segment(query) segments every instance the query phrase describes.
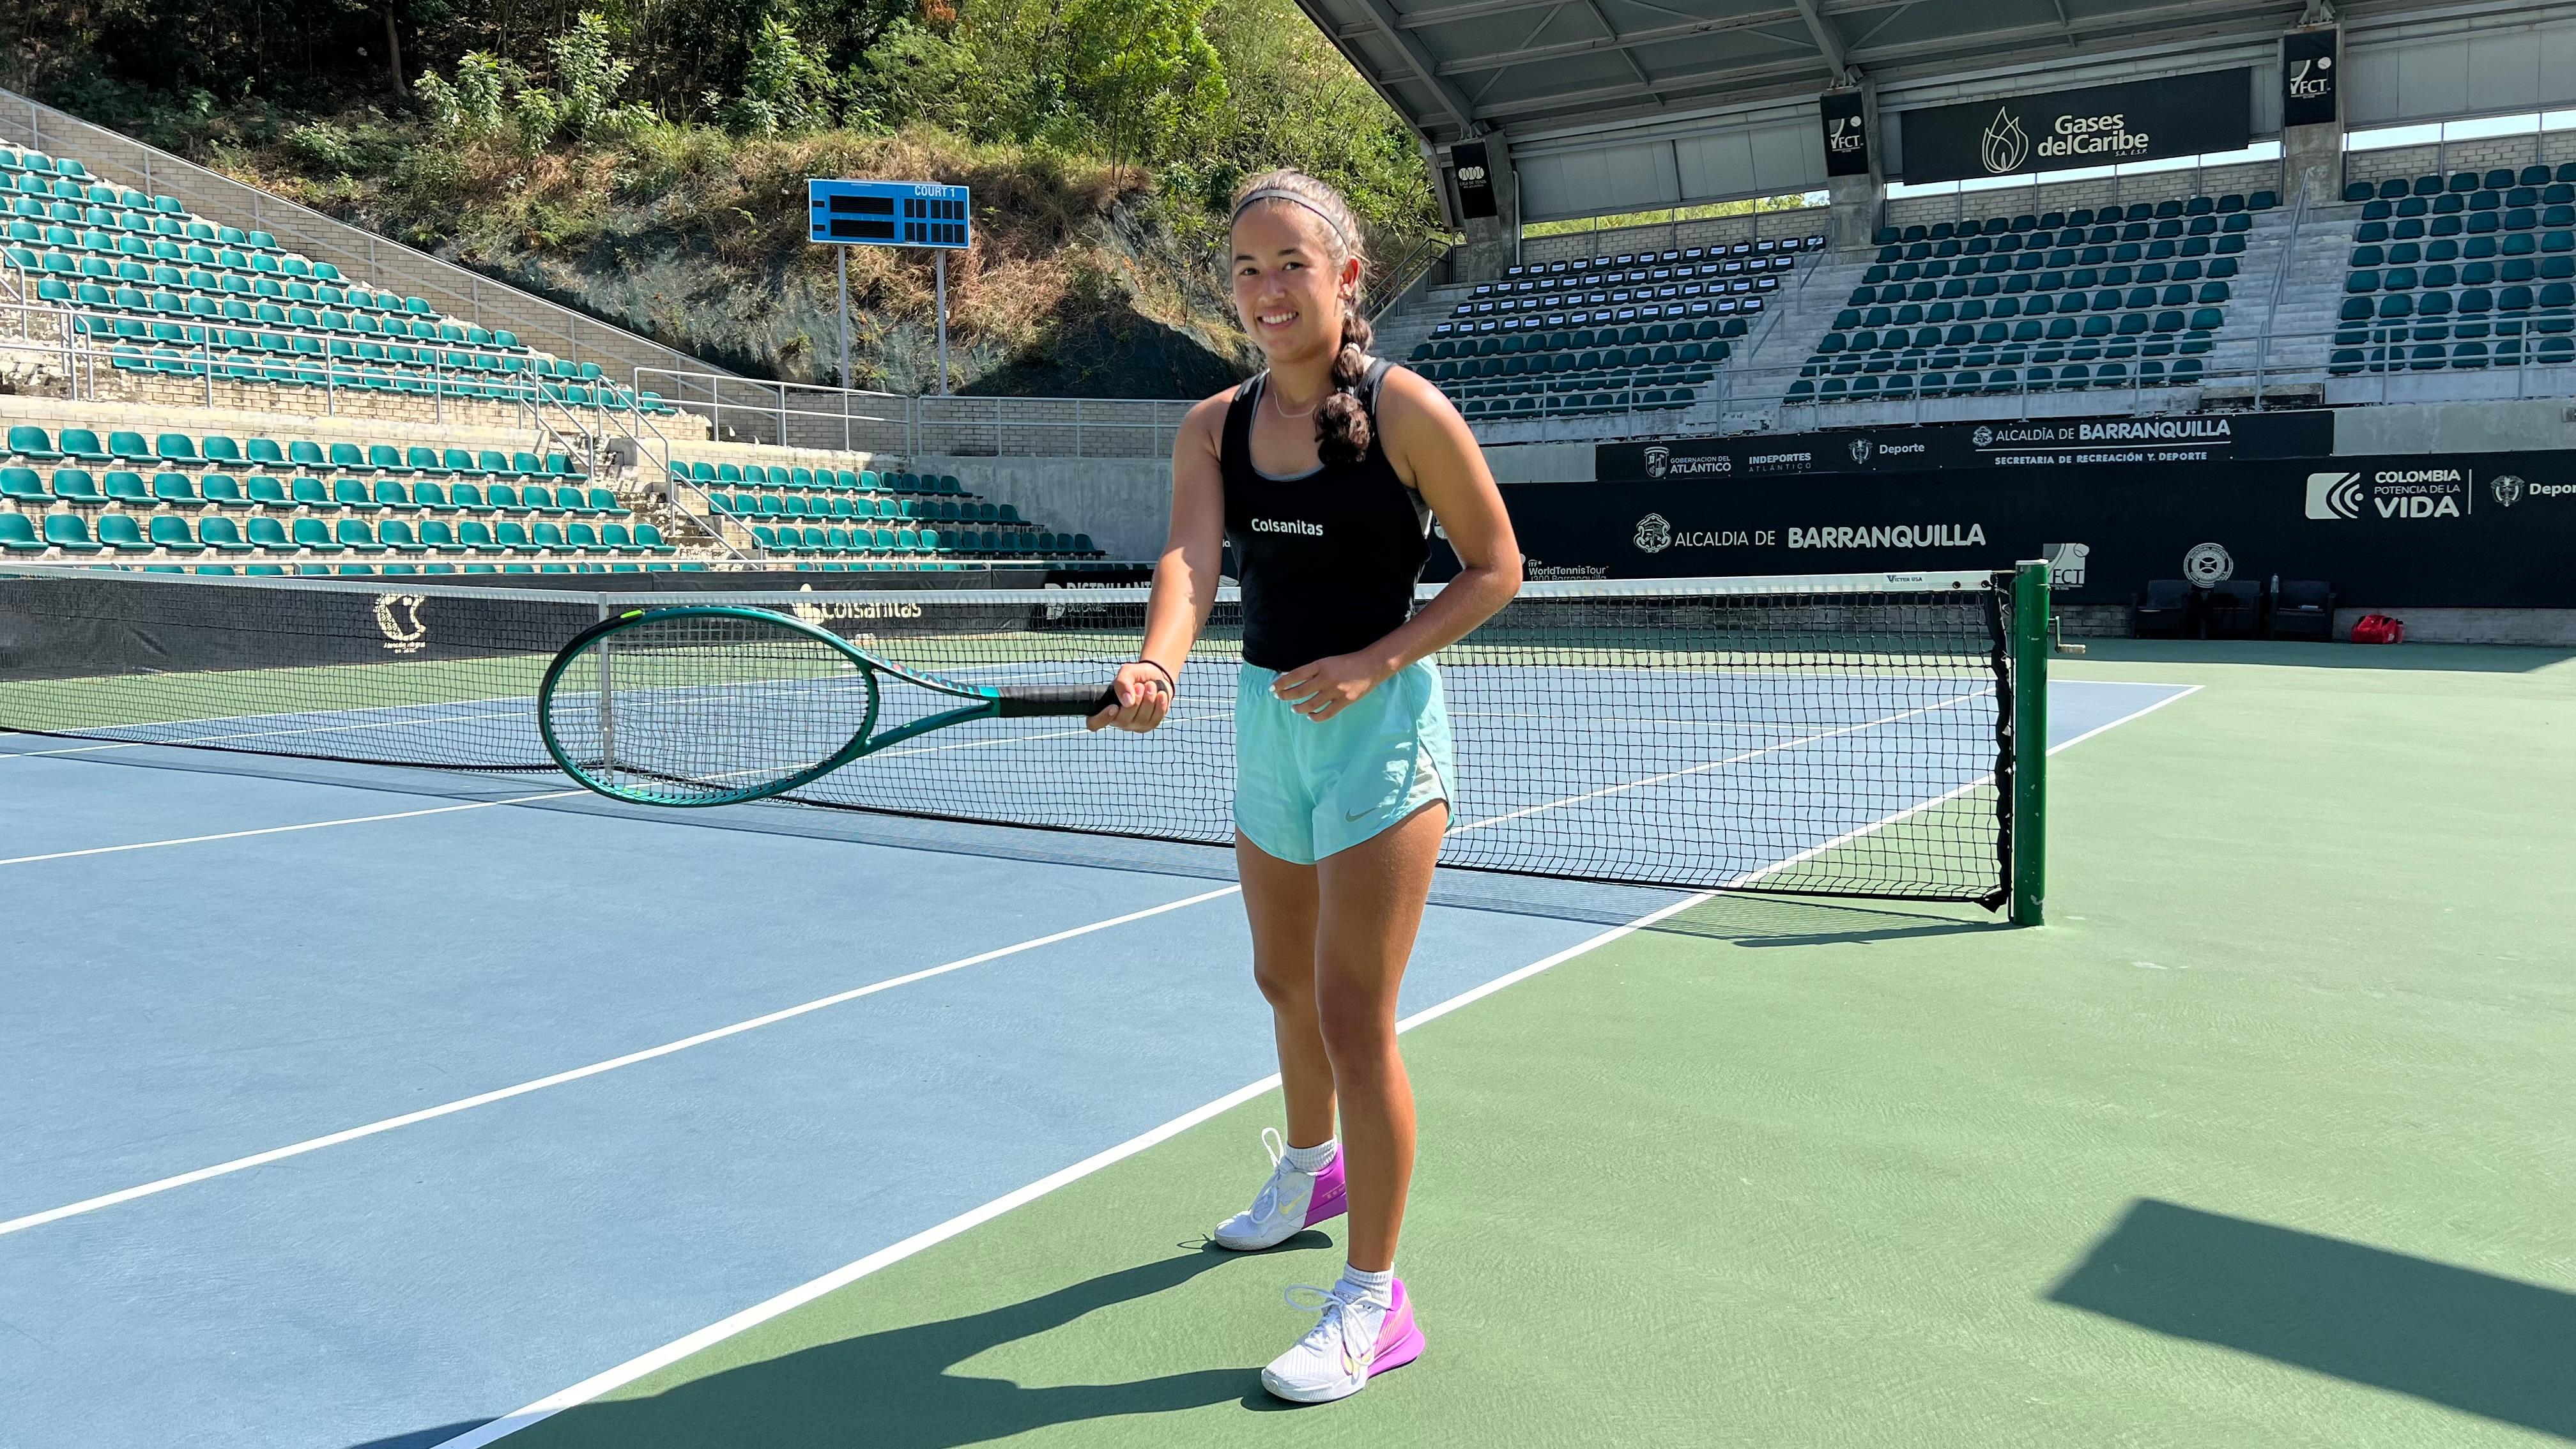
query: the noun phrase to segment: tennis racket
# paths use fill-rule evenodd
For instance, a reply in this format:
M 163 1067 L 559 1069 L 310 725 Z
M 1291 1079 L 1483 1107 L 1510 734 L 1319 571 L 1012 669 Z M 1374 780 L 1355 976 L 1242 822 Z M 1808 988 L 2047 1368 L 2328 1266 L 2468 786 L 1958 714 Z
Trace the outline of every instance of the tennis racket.
M 692 606 L 628 611 L 585 630 L 563 647 L 543 675 L 538 702 L 539 731 L 549 756 L 581 785 L 617 800 L 664 806 L 712 806 L 762 799 L 793 790 L 867 755 L 946 726 L 995 718 L 1088 716 L 1116 702 L 1113 686 L 980 686 L 937 677 L 880 658 L 815 625 L 772 611 L 744 607 Z M 964 703 L 884 728 L 886 679 Z

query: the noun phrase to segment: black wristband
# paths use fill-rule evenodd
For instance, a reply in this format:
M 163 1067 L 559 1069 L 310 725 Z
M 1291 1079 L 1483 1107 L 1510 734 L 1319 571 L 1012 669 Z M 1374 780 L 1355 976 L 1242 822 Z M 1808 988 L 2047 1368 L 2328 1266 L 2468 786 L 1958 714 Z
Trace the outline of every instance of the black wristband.
M 1172 671 L 1159 663 L 1150 659 L 1140 658 L 1137 663 L 1153 668 L 1163 675 L 1166 681 L 1168 690 L 1177 697 L 1177 680 Z

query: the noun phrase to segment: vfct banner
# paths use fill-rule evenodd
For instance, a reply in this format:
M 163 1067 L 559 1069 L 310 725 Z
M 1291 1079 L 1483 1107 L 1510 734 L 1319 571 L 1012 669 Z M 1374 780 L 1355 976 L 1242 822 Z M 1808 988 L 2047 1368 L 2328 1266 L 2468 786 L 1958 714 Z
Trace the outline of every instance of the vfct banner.
M 1907 111 L 1899 116 L 1904 181 L 1918 183 L 2097 166 L 2242 149 L 2250 142 L 2252 71 L 2242 68 Z
M 1874 473 L 2061 465 L 2201 465 L 2232 460 L 2321 456 L 2332 450 L 2332 413 L 2319 410 L 2303 412 L 2010 420 L 1796 434 L 1768 434 L 1596 446 L 1595 475 L 1599 479 L 1694 480 L 1722 486 L 1734 479 L 1809 473 Z
M 1820 99 L 1820 113 L 1827 174 L 1831 176 L 1866 175 L 1871 166 L 1862 94 L 1857 91 L 1837 91 L 1824 94 Z
M 2337 31 L 2326 29 L 2288 33 L 2282 40 L 2283 84 L 2283 121 L 2285 125 L 2332 123 L 2338 116 Z
M 2061 598 L 2080 603 L 2124 603 L 2151 578 L 2180 578 L 2204 585 L 2235 578 L 2324 579 L 2356 606 L 2576 607 L 2576 452 L 2229 460 L 2205 465 L 2067 466 L 1748 478 L 1724 488 L 1684 479 L 1508 485 L 1503 491 L 1531 578 L 1691 577 L 2004 567 L 2019 559 L 2051 558 Z

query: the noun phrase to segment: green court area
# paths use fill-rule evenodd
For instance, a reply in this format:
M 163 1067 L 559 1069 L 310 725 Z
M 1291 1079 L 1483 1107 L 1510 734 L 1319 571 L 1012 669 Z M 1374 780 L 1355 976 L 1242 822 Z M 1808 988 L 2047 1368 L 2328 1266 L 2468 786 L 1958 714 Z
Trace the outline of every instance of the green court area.
M 1405 1039 L 1423 1114 L 1421 1164 L 1400 1262 L 1429 1340 L 1425 1357 L 1344 1404 L 1292 1412 L 1261 1394 L 1255 1371 L 1307 1325 L 1278 1295 L 1339 1270 L 1338 1230 L 1250 1259 L 1201 1249 L 1200 1236 L 1260 1182 L 1268 1095 L 512 1436 L 537 1446 L 1101 1444 L 1382 1445 L 2475 1446 L 2576 1440 L 2576 1275 L 2566 1217 L 2576 1186 L 2567 1093 L 2575 1074 L 2576 658 L 2536 650 L 2111 644 L 2057 665 L 2062 677 L 2203 684 L 2204 689 L 2055 758 L 2050 925 L 2016 932 L 1971 909 L 1722 898 L 1429 1022 Z

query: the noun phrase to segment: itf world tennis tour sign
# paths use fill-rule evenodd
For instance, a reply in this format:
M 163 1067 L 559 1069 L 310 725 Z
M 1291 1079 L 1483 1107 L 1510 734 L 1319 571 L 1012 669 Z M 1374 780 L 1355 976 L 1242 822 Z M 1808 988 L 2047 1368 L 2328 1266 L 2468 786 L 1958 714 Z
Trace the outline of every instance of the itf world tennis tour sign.
M 933 249 L 935 256 L 940 395 L 948 394 L 947 311 L 945 281 L 945 252 L 967 250 L 972 244 L 971 197 L 967 186 L 928 182 L 808 178 L 810 242 L 840 247 L 875 246 Z M 851 379 L 848 333 L 847 253 L 839 255 L 841 385 L 847 389 Z
M 1902 178 L 1912 184 L 2091 167 L 2243 149 L 2250 141 L 2252 72 L 2242 68 L 1907 111 L 1900 114 Z

